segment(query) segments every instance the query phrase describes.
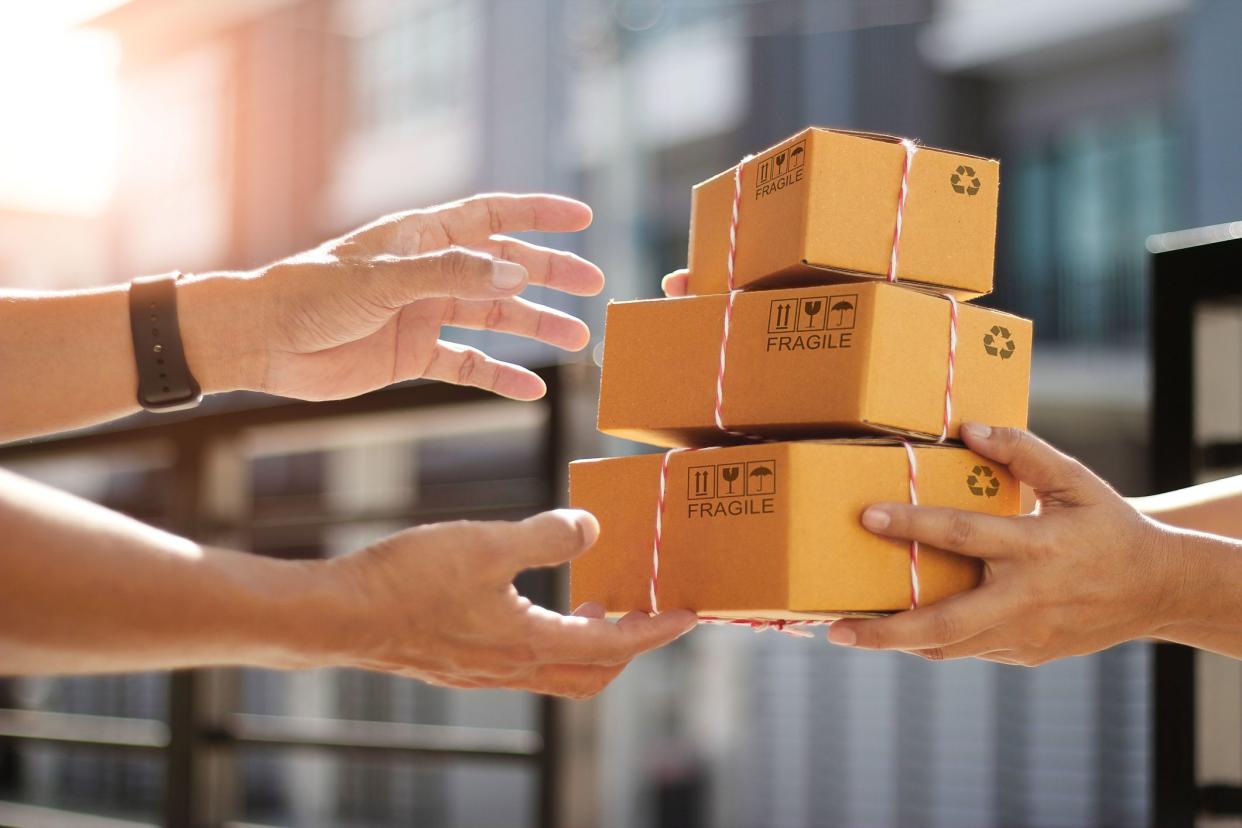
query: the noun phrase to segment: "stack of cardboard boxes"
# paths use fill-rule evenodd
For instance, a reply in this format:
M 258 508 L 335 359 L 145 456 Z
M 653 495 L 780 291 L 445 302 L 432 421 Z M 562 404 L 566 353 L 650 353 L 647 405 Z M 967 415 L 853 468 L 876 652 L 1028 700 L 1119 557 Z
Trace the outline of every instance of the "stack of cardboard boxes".
M 659 607 L 684 607 L 721 620 L 810 620 L 902 610 L 911 606 L 912 572 L 909 544 L 869 534 L 858 522 L 864 507 L 877 501 L 909 502 L 913 476 L 918 503 L 1012 516 L 1019 510 L 1019 487 L 1007 472 L 955 443 L 962 422 L 1025 427 L 1033 328 L 1028 320 L 963 302 L 992 291 L 999 162 L 875 135 L 811 127 L 731 169 L 693 188 L 688 297 L 613 303 L 608 308 L 598 426 L 601 432 L 685 451 L 574 462 L 570 468 L 570 501 L 598 516 L 602 533 L 596 546 L 572 565 L 573 602 L 600 601 L 611 614 L 652 609 L 653 550 L 659 513 Z M 977 584 L 978 562 L 924 546 L 917 559 L 918 600 L 924 605 Z

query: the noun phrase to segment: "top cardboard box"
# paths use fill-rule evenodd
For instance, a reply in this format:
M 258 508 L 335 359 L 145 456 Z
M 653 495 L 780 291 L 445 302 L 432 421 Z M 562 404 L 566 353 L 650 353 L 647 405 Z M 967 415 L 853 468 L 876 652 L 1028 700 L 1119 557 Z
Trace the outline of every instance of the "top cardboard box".
M 907 149 L 894 137 L 811 127 L 745 162 L 743 167 L 734 284 L 737 289 L 826 284 L 863 277 L 887 278 Z M 908 177 L 896 276 L 899 281 L 929 285 L 966 300 L 992 291 L 1000 163 L 993 159 L 919 146 L 913 156 Z M 734 167 L 693 187 L 689 251 L 690 293 L 698 294 L 726 292 L 730 226 L 735 190 Z

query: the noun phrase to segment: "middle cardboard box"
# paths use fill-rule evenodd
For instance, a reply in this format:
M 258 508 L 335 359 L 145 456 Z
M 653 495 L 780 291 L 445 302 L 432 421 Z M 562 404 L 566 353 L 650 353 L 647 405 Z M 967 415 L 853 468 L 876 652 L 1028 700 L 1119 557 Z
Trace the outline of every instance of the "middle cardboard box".
M 719 395 L 721 419 L 728 430 L 765 438 L 790 438 L 890 434 L 936 440 L 946 427 L 946 395 L 949 399 L 947 437 L 956 440 L 962 422 L 975 421 L 997 426 L 1026 427 L 1033 328 L 1029 320 L 975 305 L 952 305 L 948 298 L 882 282 L 863 282 L 831 286 L 736 293 L 727 339 L 723 331 L 728 294 L 611 303 L 608 307 L 598 422 L 600 432 L 661 446 L 708 446 L 735 440 L 717 427 L 716 410 Z

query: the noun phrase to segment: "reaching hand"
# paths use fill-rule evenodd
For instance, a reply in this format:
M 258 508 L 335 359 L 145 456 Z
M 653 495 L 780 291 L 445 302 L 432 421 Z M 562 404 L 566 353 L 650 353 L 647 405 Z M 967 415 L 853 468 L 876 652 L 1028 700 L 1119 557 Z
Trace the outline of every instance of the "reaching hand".
M 535 399 L 544 393 L 543 381 L 525 368 L 494 360 L 478 350 L 440 340 L 442 326 L 492 330 L 531 338 L 569 350 L 584 348 L 590 336 L 585 324 L 571 316 L 517 297 L 529 283 L 577 295 L 594 295 L 604 287 L 599 268 L 575 255 L 511 238 L 506 233 L 526 231 L 578 231 L 590 225 L 591 209 L 578 201 L 547 195 L 485 195 L 446 205 L 391 215 L 320 247 L 234 279 L 209 275 L 188 286 L 184 311 L 188 354 L 209 354 L 213 363 L 226 362 L 227 367 L 191 365 L 191 369 L 229 378 L 218 384 L 313 400 L 348 397 L 404 380 L 426 378 L 483 388 L 515 399 Z M 196 302 L 197 296 L 210 296 L 216 301 Z
M 582 698 L 600 692 L 637 654 L 667 644 L 696 626 L 696 615 L 681 609 L 650 616 L 635 610 L 614 624 L 603 620 L 603 607 L 587 604 L 568 617 L 533 605 L 513 588 L 513 577 L 527 568 L 561 565 L 586 551 L 598 537 L 599 525 L 589 513 L 559 509 L 518 522 L 464 522 L 429 525 L 400 533 L 352 555 L 325 562 L 332 575 L 328 582 L 347 586 L 346 600 L 353 622 L 342 625 L 343 642 L 338 645 L 348 665 L 397 673 L 452 687 L 504 687 Z
M 976 453 L 1009 467 L 1012 474 L 1035 488 L 1039 502 L 1035 514 L 1010 518 L 893 503 L 879 504 L 866 509 L 861 520 L 869 530 L 891 538 L 911 539 L 984 560 L 984 579 L 981 587 L 930 606 L 875 620 L 836 622 L 829 631 L 830 642 L 863 648 L 905 650 L 934 660 L 970 657 L 1031 666 L 1063 657 L 1091 653 L 1134 638 L 1156 635 L 1175 619 L 1186 568 L 1176 532 L 1145 518 L 1087 468 L 1023 430 L 969 426 L 963 428 L 963 439 Z

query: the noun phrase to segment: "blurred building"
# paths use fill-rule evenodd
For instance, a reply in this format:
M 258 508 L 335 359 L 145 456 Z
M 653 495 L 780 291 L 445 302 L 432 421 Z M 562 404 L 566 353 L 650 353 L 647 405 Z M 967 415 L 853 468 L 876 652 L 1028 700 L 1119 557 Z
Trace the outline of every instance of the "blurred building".
M 551 239 L 598 262 L 610 278 L 605 299 L 655 295 L 661 274 L 684 264 L 691 185 L 811 122 L 908 136 L 1003 159 L 1002 223 L 994 304 L 1035 318 L 1038 343 L 1033 394 L 1033 426 L 1098 469 L 1127 494 L 1143 491 L 1147 395 L 1145 238 L 1154 232 L 1242 217 L 1241 110 L 1227 103 L 1242 72 L 1242 6 L 1225 0 L 1008 1 L 620 0 L 133 0 L 93 23 L 120 37 L 128 140 L 114 209 L 89 233 L 110 264 L 97 272 L 101 283 L 145 272 L 255 267 L 391 211 L 489 190 L 549 190 L 581 196 L 597 211 L 594 228 L 579 237 Z M 821 644 L 713 628 L 636 663 L 598 702 L 574 712 L 572 806 L 604 826 L 1144 825 L 1149 817 L 1149 656 L 1140 644 L 1030 672 L 981 663 L 929 665 L 913 659 L 830 650 Z M 400 774 L 388 768 L 254 761 L 244 782 L 253 819 L 274 824 L 520 825 L 525 783 Z M 485 701 L 376 676 L 246 674 L 241 703 L 247 711 L 438 722 L 459 706 L 512 722 L 530 714 L 516 696 Z M 375 473 L 398 488 L 409 480 L 411 456 L 365 446 L 326 451 L 304 444 L 297 453 L 254 460 L 255 497 L 373 501 Z M 118 807 L 159 782 L 138 766 L 124 772 L 47 760 L 39 797 Z M 159 695 L 139 678 L 56 683 L 83 712 L 158 715 Z M 592 433 L 595 371 L 581 362 L 566 405 L 566 456 L 636 450 Z M 273 554 L 334 554 L 362 541 L 273 534 L 255 543 Z M 504 358 L 541 363 L 560 358 L 546 349 L 496 335 L 468 337 Z M 603 300 L 539 296 L 585 317 L 602 332 Z M 33 269 L 6 257 L 0 267 L 6 285 Z M 114 488 L 125 472 L 108 471 L 99 485 Z M 0 216 L 0 249 L 13 224 Z

